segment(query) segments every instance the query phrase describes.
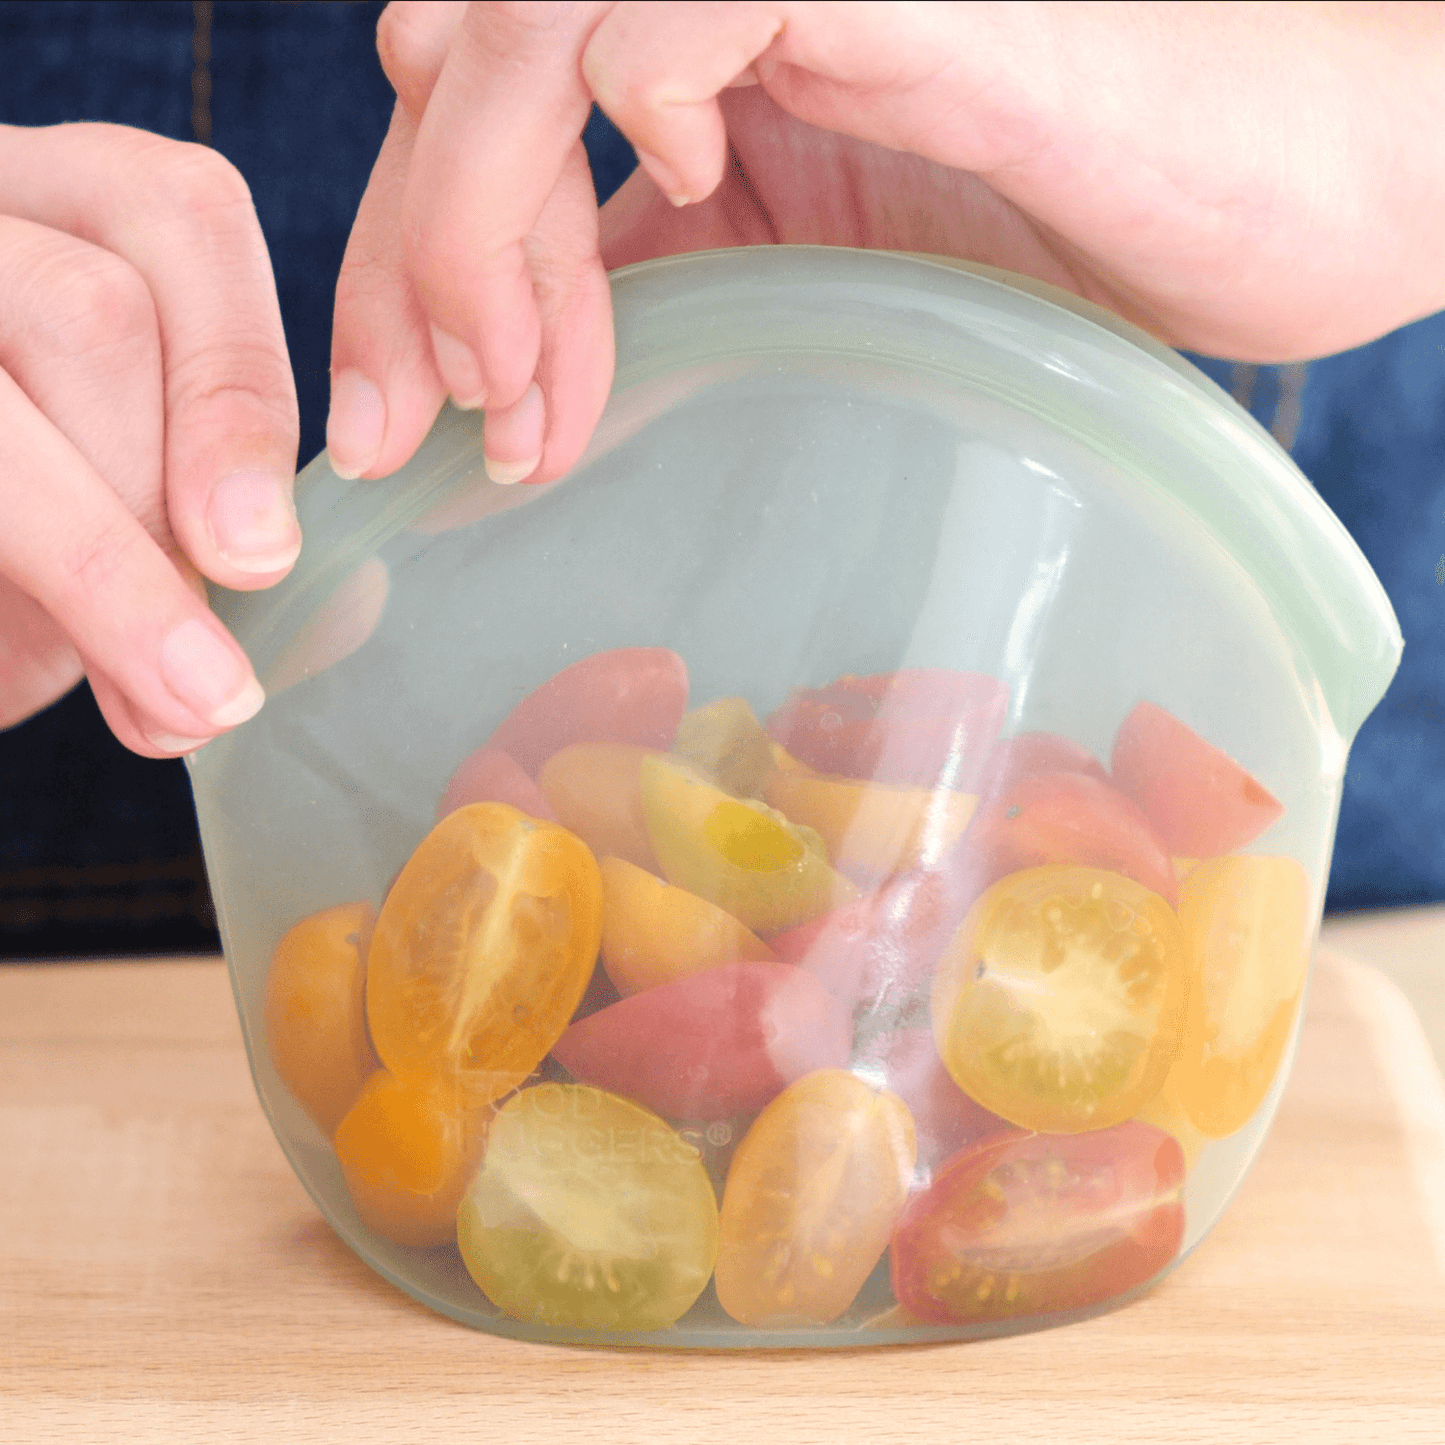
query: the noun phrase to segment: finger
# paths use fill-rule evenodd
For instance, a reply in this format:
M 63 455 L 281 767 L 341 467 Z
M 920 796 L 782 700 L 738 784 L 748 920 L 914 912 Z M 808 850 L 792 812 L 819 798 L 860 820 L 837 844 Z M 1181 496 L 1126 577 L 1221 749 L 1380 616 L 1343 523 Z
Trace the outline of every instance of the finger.
M 426 314 L 412 285 L 397 220 L 416 133 L 410 117 L 399 103 L 356 216 L 338 279 L 332 341 L 332 383 L 326 442 L 332 466 L 343 478 L 389 475 L 410 458 L 436 419 L 446 393 L 433 361 Z
M 87 670 L 87 678 L 96 704 L 111 732 L 128 749 L 142 756 L 154 758 L 170 758 L 191 753 L 212 740 L 209 736 L 187 737 L 169 733 L 161 724 L 137 711 L 123 692 L 100 668 L 98 664 L 92 663 Z
M 267 252 L 247 189 L 235 168 L 209 149 L 171 142 L 123 127 L 78 125 L 26 131 L 0 126 L 0 209 L 86 240 L 126 259 L 144 279 L 155 303 L 164 360 L 166 485 L 171 528 L 203 574 L 230 588 L 269 586 L 289 569 L 299 551 L 300 537 L 291 500 L 298 434 L 295 394 Z
M 0 372 L 0 549 L 0 573 L 35 600 L 67 634 L 88 670 L 107 674 L 136 711 L 165 736 L 207 738 L 254 715 L 264 698 L 245 655 L 119 498 L 72 445 L 38 411 L 7 373 Z
M 584 77 L 599 105 L 633 144 L 640 164 L 675 206 L 699 201 L 712 194 L 723 177 L 727 152 L 726 131 L 716 96 L 731 85 L 757 80 L 752 68 L 782 34 L 791 7 L 780 3 L 738 3 L 640 4 L 635 0 L 616 6 L 595 29 L 581 58 Z
M 432 348 L 445 385 L 459 405 L 503 410 L 517 403 L 534 379 L 542 334 L 523 241 L 533 230 L 584 127 L 592 103 L 577 63 L 592 28 L 609 7 L 591 2 L 577 5 L 469 6 L 419 126 L 403 207 L 402 228 L 411 275 L 431 323 Z
M 0 216 L 0 275 L 4 275 L 6 304 L 0 310 L 0 363 L 35 405 L 108 484 L 163 549 L 176 549 L 167 518 L 163 456 L 164 410 L 161 344 L 155 308 L 148 287 L 137 271 L 114 253 L 29 221 Z
M 465 14 L 466 6 L 450 0 L 391 0 L 377 25 L 377 48 L 382 67 L 400 102 L 414 123 L 419 122 Z
M 484 435 L 487 471 L 493 480 L 545 482 L 564 475 L 583 453 L 607 400 L 613 376 L 614 354 L 610 288 L 598 252 L 598 212 L 585 148 L 577 142 L 526 246 L 529 269 L 534 279 L 541 330 L 541 347 L 536 379 L 520 402 L 506 411 L 487 411 Z
M 13 726 L 45 708 L 70 691 L 83 675 L 83 665 L 68 637 L 31 597 L 0 575 L 0 731 Z

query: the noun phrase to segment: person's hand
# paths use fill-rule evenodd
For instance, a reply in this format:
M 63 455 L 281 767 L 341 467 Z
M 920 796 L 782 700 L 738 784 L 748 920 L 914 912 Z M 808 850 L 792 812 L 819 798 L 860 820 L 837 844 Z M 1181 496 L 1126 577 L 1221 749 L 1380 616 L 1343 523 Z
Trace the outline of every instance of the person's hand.
M 580 456 L 606 398 L 613 364 L 605 267 L 687 250 L 748 243 L 815 242 L 950 254 L 1029 274 L 1108 306 L 1173 345 L 1258 362 L 1303 358 L 1354 345 L 1445 304 L 1439 237 L 1445 225 L 1445 170 L 1435 138 L 1445 133 L 1445 7 L 1411 6 L 794 3 L 394 4 L 383 15 L 377 41 L 399 103 L 352 235 L 337 294 L 329 449 L 347 475 L 385 475 L 411 456 L 448 392 L 461 407 L 486 407 L 486 449 L 498 480 L 551 480 Z M 604 210 L 600 235 L 580 133 L 594 98 L 637 148 L 642 168 Z
M 110 729 L 131 750 L 153 757 L 186 752 L 253 715 L 264 699 L 248 659 L 206 605 L 202 576 L 237 590 L 269 586 L 290 570 L 301 543 L 290 494 L 299 438 L 296 401 L 269 261 L 248 190 L 234 168 L 210 150 L 118 126 L 78 124 L 35 129 L 0 126 L 0 728 L 18 722 L 64 694 L 85 672 Z

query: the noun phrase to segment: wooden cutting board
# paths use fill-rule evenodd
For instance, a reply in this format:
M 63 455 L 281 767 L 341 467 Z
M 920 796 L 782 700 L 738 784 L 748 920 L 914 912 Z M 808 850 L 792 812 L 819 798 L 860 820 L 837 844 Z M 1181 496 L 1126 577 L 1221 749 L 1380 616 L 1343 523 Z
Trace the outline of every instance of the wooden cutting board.
M 1445 1089 L 1408 1002 L 1380 973 L 1336 955 L 1320 955 L 1294 1077 L 1260 1159 L 1216 1232 L 1153 1295 L 1114 1314 L 1061 1330 L 982 1343 L 821 1353 L 671 1353 L 530 1346 L 488 1337 L 433 1315 L 371 1273 L 331 1234 L 292 1175 L 253 1097 L 224 968 L 214 960 L 0 968 L 0 1442 L 187 1440 L 397 1442 L 830 1442 L 1240 1442 L 1445 1441 Z

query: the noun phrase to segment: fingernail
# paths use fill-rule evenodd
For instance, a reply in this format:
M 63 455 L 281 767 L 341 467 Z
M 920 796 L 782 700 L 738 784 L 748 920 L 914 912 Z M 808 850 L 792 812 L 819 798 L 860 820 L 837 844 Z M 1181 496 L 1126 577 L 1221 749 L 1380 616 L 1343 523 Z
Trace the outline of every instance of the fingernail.
M 466 410 L 477 409 L 485 404 L 485 390 L 480 365 L 468 345 L 432 324 L 431 335 L 434 357 L 442 379 L 456 406 Z
M 691 204 L 691 197 L 674 171 L 665 163 L 650 153 L 637 151 L 638 160 L 650 177 L 668 199 L 676 208 Z
M 189 753 L 208 743 L 211 738 L 189 738 L 162 732 L 147 734 L 147 739 L 157 750 L 172 753 Z
M 541 460 L 546 418 L 544 399 L 539 385 L 534 381 L 511 407 L 487 412 L 483 433 L 485 470 L 495 484 L 509 485 L 522 481 L 535 471 Z
M 488 457 L 484 457 L 485 470 L 491 481 L 500 485 L 511 485 L 521 482 L 535 471 L 541 460 L 540 454 L 518 462 L 500 462 Z
M 332 380 L 330 406 L 327 425 L 327 447 L 333 471 L 343 479 L 354 480 L 374 464 L 381 451 L 386 425 L 386 406 L 379 389 L 359 371 L 347 368 L 337 373 Z
M 160 652 L 160 668 L 163 679 L 178 698 L 214 727 L 229 729 L 256 715 L 265 700 L 265 693 L 249 668 L 204 620 L 192 618 L 177 625 L 164 640 Z
M 291 566 L 301 550 L 301 535 L 288 484 L 274 474 L 257 470 L 243 470 L 227 475 L 214 485 L 209 504 L 209 523 L 218 550 L 236 569 L 249 573 L 267 573 Z

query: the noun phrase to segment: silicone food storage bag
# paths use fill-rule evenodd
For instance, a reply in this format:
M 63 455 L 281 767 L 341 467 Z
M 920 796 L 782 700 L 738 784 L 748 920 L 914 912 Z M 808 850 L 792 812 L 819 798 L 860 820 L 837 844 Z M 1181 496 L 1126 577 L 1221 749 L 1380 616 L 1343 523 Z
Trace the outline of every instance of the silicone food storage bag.
M 498 1333 L 544 1340 L 714 1347 L 832 1345 L 969 1337 L 1063 1323 L 1130 1299 L 1181 1260 L 1217 1220 L 1260 1145 L 1288 1072 L 1320 912 L 1348 743 L 1390 680 L 1402 643 L 1386 597 L 1351 539 L 1268 435 L 1187 364 L 1110 316 L 1042 287 L 922 257 L 777 247 L 660 260 L 615 275 L 616 385 L 590 450 L 568 477 L 546 487 L 493 486 L 483 472 L 478 417 L 447 410 L 413 461 L 382 482 L 341 482 L 321 456 L 298 479 L 305 548 L 293 575 L 272 591 L 216 599 L 270 694 L 262 713 L 191 760 L 205 852 L 257 1090 L 289 1159 L 333 1227 L 374 1269 L 443 1314 Z

